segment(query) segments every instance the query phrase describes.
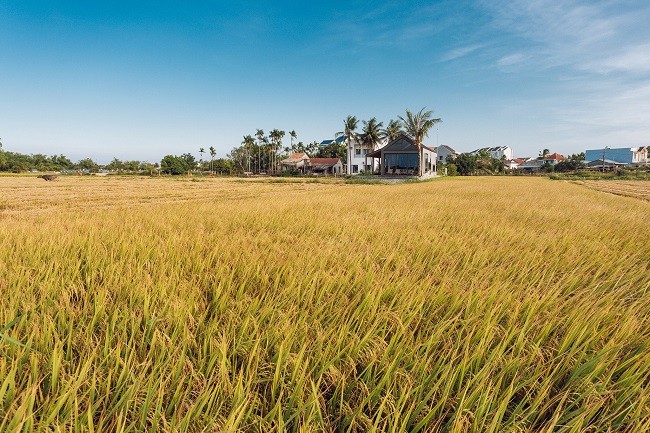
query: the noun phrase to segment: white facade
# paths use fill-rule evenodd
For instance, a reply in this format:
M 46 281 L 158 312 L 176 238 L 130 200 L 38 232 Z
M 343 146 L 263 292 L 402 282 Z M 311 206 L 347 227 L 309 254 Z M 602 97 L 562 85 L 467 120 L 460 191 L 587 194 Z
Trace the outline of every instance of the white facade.
M 485 151 L 489 154 L 491 158 L 497 159 L 501 159 L 505 157 L 505 159 L 509 160 L 513 158 L 513 153 L 512 149 L 508 146 L 501 146 L 497 147 L 489 147 L 477 149 L 469 153 L 475 155 L 479 154 L 480 152 Z
M 360 144 L 353 139 L 352 142 L 348 144 L 347 148 L 348 152 L 346 170 L 347 175 L 356 175 L 362 172 L 374 172 L 378 166 L 373 164 L 373 159 L 367 157 L 367 154 L 375 150 Z
M 436 150 L 437 156 L 437 161 L 441 163 L 447 163 L 447 159 L 450 157 L 454 157 L 458 155 L 458 152 L 454 150 L 454 149 L 447 145 L 441 145 L 434 149 Z

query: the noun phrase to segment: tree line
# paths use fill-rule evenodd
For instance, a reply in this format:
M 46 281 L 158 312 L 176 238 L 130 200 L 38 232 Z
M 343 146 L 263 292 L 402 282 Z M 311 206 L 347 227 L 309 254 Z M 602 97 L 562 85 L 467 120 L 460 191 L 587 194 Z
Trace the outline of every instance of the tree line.
M 506 172 L 505 159 L 492 158 L 487 150 L 482 150 L 476 154 L 464 153 L 458 155 L 447 157 L 447 163 L 442 165 L 447 168 L 447 174 L 452 176 L 459 175 L 464 176 L 487 175 L 497 174 Z M 541 165 L 539 170 L 546 173 L 559 172 L 569 172 L 579 170 L 585 167 L 584 158 L 584 153 L 573 154 L 554 165 L 547 162 Z M 542 159 L 549 154 L 549 150 L 545 149 L 539 153 L 538 159 Z
M 262 129 L 256 129 L 255 133 L 243 136 L 242 142 L 231 150 L 227 157 L 216 159 L 216 150 L 213 146 L 207 150 L 201 146 L 198 150 L 199 159 L 190 153 L 178 155 L 165 155 L 158 164 L 145 161 L 123 161 L 115 158 L 108 164 L 100 165 L 88 157 L 75 163 L 63 155 L 48 156 L 41 154 L 28 155 L 15 152 L 4 151 L 0 140 L 0 171 L 21 172 L 32 170 L 45 171 L 72 171 L 95 172 L 103 169 L 121 173 L 159 173 L 173 175 L 189 174 L 193 172 L 228 175 L 241 172 L 256 173 L 279 174 L 280 161 L 292 153 L 305 153 L 312 157 L 331 158 L 339 158 L 345 162 L 350 144 L 355 142 L 364 147 L 373 149 L 382 142 L 386 143 L 395 139 L 404 133 L 411 136 L 420 150 L 418 159 L 421 155 L 422 143 L 431 128 L 442 119 L 432 117 L 433 112 L 423 109 L 416 113 L 406 109 L 406 115 L 391 120 L 385 125 L 374 117 L 360 122 L 355 116 L 350 115 L 344 120 L 343 130 L 335 134 L 335 137 L 345 137 L 343 142 L 335 140 L 324 146 L 315 141 L 307 143 L 298 140 L 298 136 L 295 130 L 287 132 L 280 129 L 272 129 L 267 133 Z M 289 140 L 289 145 L 285 146 L 283 141 L 286 136 Z

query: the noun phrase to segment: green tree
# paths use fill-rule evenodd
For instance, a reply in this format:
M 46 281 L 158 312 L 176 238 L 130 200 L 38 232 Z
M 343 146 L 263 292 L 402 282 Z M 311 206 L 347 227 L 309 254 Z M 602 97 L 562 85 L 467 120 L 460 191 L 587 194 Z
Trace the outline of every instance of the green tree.
M 293 130 L 289 132 L 290 139 L 291 143 L 291 146 L 293 146 L 293 142 L 296 138 L 297 140 L 297 134 L 295 130 Z
M 244 140 L 242 144 L 245 151 L 247 162 L 247 170 L 243 170 L 251 173 L 251 154 L 252 150 L 255 145 L 255 139 L 250 135 L 246 135 L 248 136 L 244 136 Z M 263 130 L 257 129 L 258 140 L 260 132 L 263 139 L 264 135 Z
M 130 173 L 138 173 L 140 169 L 141 162 L 136 160 L 131 160 L 133 161 L 125 161 L 124 164 L 124 170 Z
M 92 173 L 93 172 L 97 172 L 99 169 L 99 165 L 96 163 L 90 158 L 86 158 L 77 162 L 76 167 L 77 169 L 87 171 Z
M 211 159 L 211 174 L 213 174 L 213 164 L 214 158 L 216 155 L 216 151 L 214 147 L 212 145 L 209 149 L 209 151 Z
M 335 140 L 329 144 L 325 146 L 319 148 L 317 153 L 317 157 L 326 158 L 339 158 L 343 161 L 346 161 L 346 157 L 347 153 L 346 148 L 346 144 L 338 142 Z
M 360 136 L 360 140 L 362 144 L 370 150 L 374 150 L 376 144 L 380 142 L 382 138 L 382 129 L 383 123 L 379 121 L 374 117 L 367 121 L 363 121 L 363 125 L 362 132 Z
M 356 130 L 358 126 L 358 121 L 356 117 L 349 114 L 344 121 L 344 127 L 343 131 L 336 133 L 336 137 L 344 136 L 346 145 L 346 162 L 347 166 L 348 174 L 351 173 L 351 165 L 352 145 L 353 141 L 356 141 L 358 137 Z
M 232 161 L 228 159 L 220 158 L 221 159 L 216 159 L 214 162 L 214 166 L 215 172 L 219 172 L 219 174 L 228 174 L 228 175 L 232 174 L 233 168 L 233 163 Z
M 202 147 L 200 147 L 199 151 L 200 157 L 199 166 L 201 171 L 203 171 L 203 156 L 205 152 L 205 149 Z
M 255 135 L 257 139 L 257 147 L 255 150 L 255 146 L 251 146 L 255 152 L 257 157 L 258 167 L 258 174 L 261 169 L 261 154 L 260 150 L 267 145 L 269 140 L 266 137 L 263 129 L 257 129 Z M 253 141 L 253 145 L 255 144 Z
M 386 141 L 386 144 L 395 140 L 403 133 L 402 126 L 401 122 L 397 120 L 391 119 L 385 128 L 381 130 L 381 138 Z
M 115 157 L 114 157 L 109 164 L 106 165 L 105 168 L 112 171 L 122 171 L 124 168 L 124 163 L 120 160 Z
M 419 176 L 422 176 L 422 165 L 421 161 L 422 157 L 422 147 L 424 138 L 428 137 L 429 130 L 435 125 L 443 121 L 439 118 L 432 118 L 433 110 L 425 111 L 426 107 L 421 109 L 418 113 L 414 113 L 407 109 L 406 112 L 406 118 L 398 116 L 402 123 L 405 131 L 415 142 L 418 152 L 418 170 Z
M 172 155 L 167 155 L 161 159 L 160 167 L 162 172 L 171 175 L 181 175 L 186 173 L 190 168 L 187 159 L 178 156 Z
M 466 153 L 462 153 L 453 157 L 448 157 L 448 166 L 455 165 L 458 173 L 462 176 L 468 176 L 473 175 L 477 168 L 477 156 Z
M 554 166 L 554 171 L 559 172 L 566 172 L 579 170 L 585 167 L 584 159 L 585 155 L 583 151 L 583 153 L 575 154 L 570 155 L 569 157 L 562 161 L 561 161 Z
M 272 172 L 275 173 L 277 165 L 277 153 L 280 148 L 281 150 L 282 140 L 285 134 L 285 131 L 276 129 L 273 129 L 269 134 L 270 141 L 271 147 L 271 157 L 269 162 L 272 168 L 271 169 Z

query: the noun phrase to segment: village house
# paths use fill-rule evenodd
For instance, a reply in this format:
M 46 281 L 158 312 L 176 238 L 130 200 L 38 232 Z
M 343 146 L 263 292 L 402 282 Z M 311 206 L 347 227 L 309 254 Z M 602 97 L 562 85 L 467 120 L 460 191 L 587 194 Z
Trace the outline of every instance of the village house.
M 562 161 L 566 159 L 565 158 L 564 156 L 558 153 L 554 153 L 542 157 L 544 164 L 553 165 L 553 166 Z
M 379 173 L 384 176 L 418 176 L 418 149 L 413 139 L 403 134 L 396 139 L 376 151 L 367 154 L 368 157 L 378 161 Z M 423 145 L 420 161 L 423 177 L 433 177 L 437 175 L 436 154 L 433 148 Z
M 650 163 L 648 156 L 648 147 L 630 147 L 618 148 L 590 149 L 585 151 L 585 161 L 588 165 L 591 162 L 599 160 L 611 161 L 620 164 L 642 165 Z
M 297 170 L 305 174 L 305 168 L 309 165 L 310 157 L 305 153 L 295 153 L 290 155 L 285 159 L 280 162 L 282 170 Z
M 340 158 L 310 158 L 309 163 L 307 167 L 307 172 L 316 175 L 341 175 L 343 172 L 343 165 Z
M 487 152 L 491 158 L 498 159 L 504 159 L 509 160 L 513 158 L 513 153 L 512 149 L 508 146 L 500 146 L 496 147 L 488 147 L 477 149 L 469 153 L 472 155 L 478 155 L 483 152 Z
M 447 163 L 447 159 L 455 157 L 460 153 L 455 150 L 449 146 L 443 144 L 434 149 L 437 155 L 437 161 L 441 163 Z

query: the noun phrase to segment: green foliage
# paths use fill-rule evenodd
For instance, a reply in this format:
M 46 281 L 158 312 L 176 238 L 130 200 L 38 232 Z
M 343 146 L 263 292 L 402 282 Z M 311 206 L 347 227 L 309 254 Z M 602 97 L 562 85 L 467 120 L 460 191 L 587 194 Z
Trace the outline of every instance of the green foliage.
M 234 165 L 232 161 L 228 159 L 221 158 L 213 161 L 213 171 L 218 174 L 231 174 L 234 168 Z
M 565 159 L 566 160 L 561 161 L 554 166 L 554 172 L 568 172 L 580 170 L 585 167 L 584 158 L 584 153 L 580 153 L 578 154 L 574 154 Z
M 100 169 L 99 165 L 96 163 L 90 158 L 86 158 L 81 160 L 76 164 L 75 163 L 75 168 L 81 170 L 91 172 L 91 173 L 96 172 Z
M 163 157 L 160 164 L 161 172 L 166 174 L 173 175 L 181 175 L 186 174 L 190 171 L 191 167 L 188 163 L 188 159 L 181 156 L 167 155 Z
M 347 161 L 347 147 L 345 143 L 340 143 L 336 141 L 332 141 L 331 143 L 318 149 L 316 156 L 322 158 L 340 158 L 343 162 Z
M 478 160 L 477 156 L 466 153 L 462 153 L 454 157 L 450 156 L 448 159 L 448 163 L 452 165 L 456 166 L 458 175 L 465 176 L 473 175 L 477 169 L 478 165 Z
M 63 155 L 56 155 L 48 156 L 40 154 L 36 154 L 28 155 L 19 153 L 0 150 L 0 171 L 11 172 L 22 172 L 34 169 L 41 171 L 51 171 L 70 170 L 75 168 L 75 164 Z

